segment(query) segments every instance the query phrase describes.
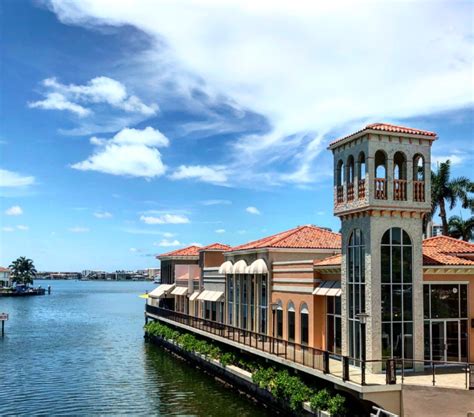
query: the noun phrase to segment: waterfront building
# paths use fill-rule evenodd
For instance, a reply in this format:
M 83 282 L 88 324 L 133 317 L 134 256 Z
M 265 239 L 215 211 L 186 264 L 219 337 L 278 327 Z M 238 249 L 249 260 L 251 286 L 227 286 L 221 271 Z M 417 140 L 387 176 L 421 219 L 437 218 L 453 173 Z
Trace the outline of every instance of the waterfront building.
M 12 285 L 11 279 L 10 274 L 11 276 L 11 272 L 8 268 L 2 267 L 0 266 L 0 287 L 11 287 Z

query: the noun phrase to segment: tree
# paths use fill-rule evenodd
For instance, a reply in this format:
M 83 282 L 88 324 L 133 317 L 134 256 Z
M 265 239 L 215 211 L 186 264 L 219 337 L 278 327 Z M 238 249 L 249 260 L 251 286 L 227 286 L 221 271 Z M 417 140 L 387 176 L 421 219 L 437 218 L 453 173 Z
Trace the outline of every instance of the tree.
M 463 209 L 471 208 L 473 203 L 470 195 L 474 190 L 474 183 L 466 177 L 460 177 L 453 179 L 450 178 L 450 160 L 447 161 L 439 164 L 436 172 L 432 171 L 431 178 L 431 196 L 432 200 L 431 219 L 438 208 L 442 224 L 442 234 L 447 236 L 449 233 L 449 229 L 446 210 L 446 203 L 451 211 L 454 207 L 459 199 Z
M 32 260 L 24 257 L 20 257 L 13 262 L 9 267 L 11 271 L 11 275 L 12 281 L 18 284 L 23 284 L 27 286 L 30 284 L 33 284 L 33 280 L 37 273 Z
M 451 237 L 459 239 L 460 238 L 465 241 L 469 241 L 473 239 L 474 231 L 474 216 L 473 216 L 466 220 L 464 220 L 459 216 L 451 216 L 448 223 L 449 229 L 449 234 Z

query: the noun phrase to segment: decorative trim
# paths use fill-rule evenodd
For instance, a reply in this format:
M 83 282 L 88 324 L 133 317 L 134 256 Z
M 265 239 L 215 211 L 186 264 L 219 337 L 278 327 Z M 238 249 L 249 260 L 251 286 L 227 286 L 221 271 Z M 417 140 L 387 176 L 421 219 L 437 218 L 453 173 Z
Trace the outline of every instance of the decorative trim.
M 273 273 L 288 272 L 313 272 L 313 267 L 309 268 L 295 268 L 277 269 L 273 269 Z
M 291 261 L 274 261 L 272 264 L 273 266 L 278 265 L 283 265 L 302 264 L 311 264 L 314 262 L 311 258 L 310 260 Z M 335 254 L 339 253 L 341 251 L 334 253 Z
M 321 279 L 307 278 L 294 278 L 286 277 L 284 278 L 273 278 L 272 281 L 274 283 L 286 283 L 284 282 L 293 283 L 299 283 L 304 284 L 311 283 L 318 283 L 322 281 Z
M 308 294 L 312 295 L 314 288 L 312 285 L 311 287 L 305 286 L 300 286 L 302 287 L 296 286 L 277 285 L 273 285 L 272 287 L 272 291 L 275 292 L 280 292 L 299 293 Z

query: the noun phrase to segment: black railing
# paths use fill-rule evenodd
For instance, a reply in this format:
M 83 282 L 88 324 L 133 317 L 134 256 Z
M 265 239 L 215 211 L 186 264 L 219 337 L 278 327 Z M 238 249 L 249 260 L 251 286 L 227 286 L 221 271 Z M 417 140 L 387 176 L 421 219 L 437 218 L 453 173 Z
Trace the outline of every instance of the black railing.
M 164 318 L 238 343 L 295 363 L 338 377 L 343 381 L 353 382 L 360 385 L 373 384 L 397 384 L 397 382 L 406 383 L 405 379 L 414 376 L 432 374 L 432 386 L 437 384 L 436 377 L 457 370 L 465 374 L 465 379 L 459 388 L 474 389 L 474 364 L 459 362 L 421 361 L 410 359 L 401 359 L 361 360 L 301 344 L 221 323 L 146 304 L 146 312 L 155 316 Z M 367 370 L 370 371 L 371 376 L 375 375 L 380 377 L 367 381 Z M 385 381 L 383 376 L 385 372 Z

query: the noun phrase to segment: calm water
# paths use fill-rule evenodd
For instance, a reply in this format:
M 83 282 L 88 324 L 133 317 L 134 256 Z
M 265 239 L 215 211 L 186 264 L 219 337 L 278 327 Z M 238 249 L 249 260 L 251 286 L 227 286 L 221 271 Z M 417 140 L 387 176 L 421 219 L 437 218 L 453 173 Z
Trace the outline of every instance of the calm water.
M 221 385 L 184 362 L 174 358 L 159 348 L 143 343 L 144 301 L 138 295 L 155 287 L 152 283 L 134 282 L 115 282 L 37 281 L 42 286 L 52 285 L 52 295 L 24 298 L 0 298 L 0 311 L 10 312 L 10 319 L 6 324 L 6 337 L 0 340 L 0 415 L 95 415 L 102 414 L 227 416 L 268 416 L 261 408 Z

